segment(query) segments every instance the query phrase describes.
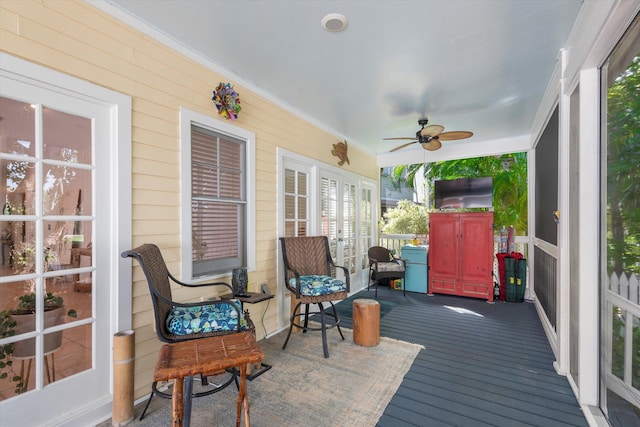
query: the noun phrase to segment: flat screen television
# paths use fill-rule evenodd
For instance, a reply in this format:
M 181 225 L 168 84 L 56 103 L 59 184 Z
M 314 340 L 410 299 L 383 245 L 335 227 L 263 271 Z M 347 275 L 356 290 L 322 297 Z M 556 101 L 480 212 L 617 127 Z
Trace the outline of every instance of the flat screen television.
M 482 208 L 493 208 L 492 198 L 492 177 L 480 177 L 478 178 L 466 178 L 451 180 L 438 180 L 434 182 L 434 189 L 435 209 L 442 209 Z

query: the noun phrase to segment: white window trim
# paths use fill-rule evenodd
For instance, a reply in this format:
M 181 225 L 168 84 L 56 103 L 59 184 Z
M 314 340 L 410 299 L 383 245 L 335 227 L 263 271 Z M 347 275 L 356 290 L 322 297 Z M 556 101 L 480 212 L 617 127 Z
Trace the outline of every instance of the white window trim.
M 229 275 L 226 273 L 218 274 L 193 278 L 192 259 L 192 247 L 191 182 L 192 178 L 191 169 L 191 124 L 203 126 L 230 137 L 246 141 L 246 201 L 247 205 L 246 214 L 246 233 L 247 243 L 246 247 L 247 267 L 248 272 L 255 271 L 256 265 L 255 241 L 256 243 L 255 208 L 255 134 L 230 123 L 218 120 L 206 115 L 181 107 L 180 111 L 181 173 L 181 240 L 182 244 L 181 257 L 181 280 L 187 282 L 198 281 L 204 281 Z

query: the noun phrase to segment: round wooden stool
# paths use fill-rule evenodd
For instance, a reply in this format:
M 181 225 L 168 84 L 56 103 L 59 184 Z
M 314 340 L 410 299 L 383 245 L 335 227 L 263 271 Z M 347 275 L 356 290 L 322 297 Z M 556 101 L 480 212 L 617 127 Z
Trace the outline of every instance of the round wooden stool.
M 368 347 L 378 345 L 380 341 L 380 306 L 378 301 L 370 299 L 355 299 L 353 302 L 353 340 L 355 344 Z

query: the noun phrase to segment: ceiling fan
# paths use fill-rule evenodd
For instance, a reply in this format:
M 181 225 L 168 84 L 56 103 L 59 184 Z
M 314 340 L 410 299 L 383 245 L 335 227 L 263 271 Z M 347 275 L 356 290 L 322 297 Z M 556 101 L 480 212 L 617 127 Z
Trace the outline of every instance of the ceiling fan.
M 418 124 L 421 125 L 421 129 L 417 131 L 415 137 L 406 137 L 384 138 L 384 140 L 414 140 L 410 142 L 391 149 L 390 152 L 396 151 L 415 143 L 420 143 L 423 149 L 430 151 L 434 151 L 440 149 L 442 145 L 440 141 L 448 141 L 464 139 L 471 137 L 474 133 L 467 131 L 456 131 L 444 132 L 444 127 L 440 125 L 432 125 L 426 126 L 429 120 L 425 118 L 418 120 Z

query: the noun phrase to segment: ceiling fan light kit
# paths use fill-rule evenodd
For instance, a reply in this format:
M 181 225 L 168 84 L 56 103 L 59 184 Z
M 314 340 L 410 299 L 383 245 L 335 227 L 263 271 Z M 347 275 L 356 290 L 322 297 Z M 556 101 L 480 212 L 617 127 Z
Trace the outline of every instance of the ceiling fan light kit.
M 418 119 L 418 124 L 421 125 L 421 129 L 417 131 L 415 137 L 406 137 L 384 138 L 384 140 L 413 140 L 413 141 L 391 149 L 390 152 L 396 151 L 415 143 L 419 143 L 423 149 L 430 151 L 436 151 L 442 147 L 441 141 L 449 141 L 470 138 L 474 133 L 467 131 L 456 131 L 444 132 L 444 126 L 438 125 L 432 125 L 426 126 L 428 123 L 428 119 Z
M 425 143 L 421 143 L 422 148 L 429 151 L 435 151 L 441 148 L 442 147 L 442 143 L 437 139 L 431 139 L 430 141 Z

